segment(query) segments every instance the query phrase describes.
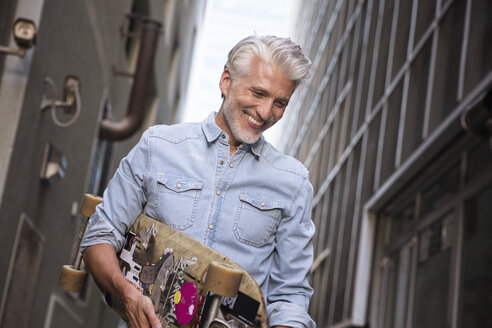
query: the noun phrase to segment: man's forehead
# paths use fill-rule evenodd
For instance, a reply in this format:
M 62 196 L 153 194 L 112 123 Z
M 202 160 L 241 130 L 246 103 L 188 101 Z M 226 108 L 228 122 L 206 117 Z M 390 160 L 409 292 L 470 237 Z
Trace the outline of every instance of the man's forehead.
M 285 76 L 287 79 L 287 75 L 285 74 L 280 66 L 271 61 L 267 61 L 257 56 L 253 56 L 250 61 L 249 66 L 250 70 L 250 74 L 258 73 L 267 74 L 281 74 Z
M 247 70 L 246 70 L 236 78 L 238 83 L 241 80 L 248 81 L 248 80 L 254 84 L 259 88 L 266 88 L 267 85 L 261 86 L 268 83 L 274 80 L 276 85 L 281 84 L 285 86 L 295 85 L 295 82 L 288 78 L 287 74 L 284 73 L 281 67 L 272 63 L 255 56 L 251 60 Z

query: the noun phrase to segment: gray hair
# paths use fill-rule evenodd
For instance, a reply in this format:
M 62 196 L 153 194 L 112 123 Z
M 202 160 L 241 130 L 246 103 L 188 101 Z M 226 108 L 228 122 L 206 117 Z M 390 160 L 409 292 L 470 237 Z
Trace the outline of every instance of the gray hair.
M 225 66 L 229 71 L 232 79 L 242 76 L 248 73 L 251 59 L 256 56 L 268 63 L 280 68 L 287 77 L 294 82 L 296 87 L 305 79 L 309 77 L 312 62 L 302 51 L 301 47 L 288 38 L 284 38 L 273 36 L 261 36 L 253 35 L 245 38 L 235 45 L 228 54 L 228 58 Z

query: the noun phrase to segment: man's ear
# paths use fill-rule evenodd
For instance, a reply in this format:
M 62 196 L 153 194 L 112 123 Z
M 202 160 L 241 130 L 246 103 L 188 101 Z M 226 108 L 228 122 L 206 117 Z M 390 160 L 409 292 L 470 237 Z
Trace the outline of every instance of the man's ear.
M 221 76 L 219 84 L 220 89 L 223 96 L 223 97 L 227 97 L 230 88 L 231 82 L 232 84 L 230 73 L 228 69 L 226 68 L 224 68 L 224 69 Z

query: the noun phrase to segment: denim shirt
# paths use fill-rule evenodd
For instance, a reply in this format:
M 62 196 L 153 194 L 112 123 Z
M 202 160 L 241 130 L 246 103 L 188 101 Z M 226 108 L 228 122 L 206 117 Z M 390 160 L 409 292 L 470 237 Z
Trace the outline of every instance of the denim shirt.
M 270 326 L 285 325 L 295 327 L 316 327 L 307 312 L 312 290 L 308 282 L 309 271 L 313 260 L 312 237 L 314 233 L 314 225 L 311 218 L 312 187 L 308 178 L 308 171 L 300 162 L 277 151 L 262 137 L 254 144 L 242 144 L 233 155 L 229 156 L 228 136 L 215 124 L 215 112 L 201 123 L 190 123 L 168 126 L 160 125 L 152 127 L 145 132 L 140 141 L 121 162 L 119 167 L 103 195 L 104 200 L 90 220 L 89 228 L 82 242 L 82 250 L 91 245 L 108 242 L 118 251 L 122 248 L 126 233 L 141 212 L 158 219 L 206 244 L 234 260 L 249 272 L 260 286 L 265 296 Z

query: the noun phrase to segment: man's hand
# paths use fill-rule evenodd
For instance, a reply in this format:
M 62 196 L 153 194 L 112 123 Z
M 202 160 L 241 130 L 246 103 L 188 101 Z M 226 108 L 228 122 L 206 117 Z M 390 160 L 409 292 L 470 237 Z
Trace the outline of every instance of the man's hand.
M 136 293 L 134 293 L 130 296 L 126 297 L 124 304 L 125 308 L 126 320 L 130 328 L 145 328 L 149 327 L 154 328 L 161 328 L 160 322 L 158 318 L 155 314 L 154 306 L 150 298 L 141 294 L 135 289 Z
M 97 244 L 84 249 L 83 256 L 84 261 L 95 280 L 101 289 L 108 292 L 115 297 L 123 302 L 125 308 L 126 318 L 130 328 L 162 328 L 158 318 L 155 314 L 155 310 L 151 300 L 146 296 L 142 295 L 123 275 L 120 270 L 116 254 L 112 246 L 108 244 Z

